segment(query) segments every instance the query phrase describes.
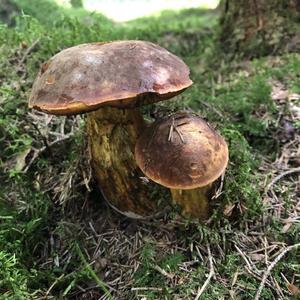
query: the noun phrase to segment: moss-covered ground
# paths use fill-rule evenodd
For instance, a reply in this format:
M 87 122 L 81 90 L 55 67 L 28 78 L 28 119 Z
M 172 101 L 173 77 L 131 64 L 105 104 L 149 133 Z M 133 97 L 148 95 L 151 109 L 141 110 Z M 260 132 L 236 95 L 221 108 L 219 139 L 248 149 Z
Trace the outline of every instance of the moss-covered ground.
M 239 299 L 298 299 L 300 294 L 300 251 L 296 244 L 300 242 L 300 186 L 299 182 L 300 150 L 300 54 L 265 57 L 250 61 L 229 60 L 217 48 L 218 16 L 216 12 L 197 9 L 163 13 L 158 17 L 145 18 L 122 24 L 115 24 L 101 15 L 91 14 L 79 9 L 65 10 L 47 1 L 14 0 L 23 13 L 18 17 L 14 28 L 0 24 L 0 299 Z M 92 180 L 85 149 L 84 116 L 56 117 L 28 110 L 27 103 L 31 86 L 41 64 L 58 51 L 80 43 L 118 39 L 143 39 L 157 43 L 183 58 L 190 67 L 194 85 L 175 99 L 142 109 L 148 119 L 176 110 L 191 109 L 199 113 L 221 132 L 229 144 L 230 160 L 221 194 L 214 202 L 214 214 L 207 224 L 182 219 L 172 210 L 160 219 L 140 221 L 127 219 L 112 211 L 101 198 Z

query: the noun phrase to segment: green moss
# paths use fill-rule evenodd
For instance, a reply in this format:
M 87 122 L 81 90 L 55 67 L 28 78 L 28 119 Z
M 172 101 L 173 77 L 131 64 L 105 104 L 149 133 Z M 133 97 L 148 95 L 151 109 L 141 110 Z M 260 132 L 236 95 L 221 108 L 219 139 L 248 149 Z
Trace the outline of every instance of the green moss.
M 80 23 L 84 23 L 86 26 L 91 25 L 97 22 L 101 22 L 112 23 L 109 19 L 102 15 L 98 13 L 88 12 L 82 8 L 78 7 L 74 8 L 66 8 L 57 4 L 53 1 L 49 0 L 33 0 L 29 1 L 19 0 L 11 0 L 19 9 L 25 15 L 31 16 L 47 26 L 51 27 L 54 23 L 64 19 L 65 17 L 75 19 L 79 19 Z
M 143 242 L 144 247 L 139 259 L 141 263 L 133 278 L 135 287 L 158 287 L 163 291 L 144 291 L 148 299 L 157 299 L 163 295 L 167 299 L 174 299 L 174 295 L 195 298 L 194 292 L 206 279 L 210 266 L 189 249 L 193 243 L 200 245 L 210 244 L 213 252 L 221 246 L 227 253 L 215 258 L 215 265 L 220 277 L 229 279 L 225 282 L 212 280 L 202 299 L 218 299 L 229 297 L 230 285 L 235 272 L 242 270 L 244 263 L 234 246 L 235 233 L 245 232 L 246 224 L 249 220 L 254 223 L 259 221 L 264 209 L 262 205 L 263 191 L 260 183 L 266 175 L 259 168 L 261 159 L 273 159 L 277 154 L 278 141 L 274 135 L 279 111 L 270 96 L 273 80 L 279 80 L 292 92 L 299 92 L 300 60 L 299 55 L 289 54 L 279 57 L 258 59 L 250 62 L 229 62 L 214 49 L 217 19 L 213 13 L 195 9 L 178 12 L 166 12 L 161 15 L 142 19 L 123 24 L 116 24 L 98 15 L 92 15 L 84 11 L 66 10 L 44 1 L 15 1 L 26 14 L 19 18 L 14 29 L 0 25 L 0 180 L 1 184 L 0 195 L 0 292 L 8 299 L 28 299 L 44 295 L 51 285 L 58 280 L 51 292 L 52 297 L 68 297 L 79 283 L 91 280 L 91 275 L 80 260 L 73 246 L 81 241 L 80 231 L 82 224 L 68 223 L 61 207 L 52 193 L 44 190 L 37 179 L 48 173 L 57 178 L 57 186 L 61 178 L 57 175 L 67 173 L 78 157 L 78 151 L 84 140 L 80 132 L 67 143 L 55 148 L 54 158 L 46 151 L 25 175 L 16 162 L 23 163 L 22 154 L 32 147 L 39 148 L 44 146 L 42 138 L 30 122 L 27 106 L 27 101 L 32 83 L 41 64 L 62 49 L 81 43 L 122 39 L 143 39 L 158 42 L 183 58 L 191 68 L 191 76 L 195 84 L 175 99 L 144 108 L 143 112 L 150 121 L 153 113 L 164 114 L 180 109 L 192 109 L 204 117 L 219 130 L 229 144 L 230 160 L 224 183 L 224 191 L 220 198 L 210 227 L 187 222 L 169 230 L 182 243 L 174 253 L 163 253 L 154 241 Z M 64 244 L 64 251 L 70 252 L 70 261 L 66 264 L 41 269 L 39 264 L 41 249 L 48 243 L 50 234 L 57 235 Z M 282 223 L 273 219 L 265 228 L 268 238 L 277 242 L 294 243 L 298 241 L 299 227 L 297 223 L 286 233 L 282 233 Z M 272 275 L 284 286 L 279 272 L 286 272 L 290 275 L 300 271 L 296 253 L 292 252 L 273 270 Z M 252 299 L 260 282 L 247 274 L 238 276 L 238 283 L 246 288 L 236 296 L 237 299 Z M 155 264 L 183 280 L 176 287 L 154 268 Z M 71 191 L 70 198 L 77 203 L 86 201 L 86 190 Z M 191 260 L 199 260 L 188 275 L 179 268 L 182 263 Z M 290 194 L 288 190 L 281 194 L 285 200 L 284 208 L 288 209 L 291 205 Z M 229 204 L 235 206 L 233 213 L 224 220 L 224 208 Z M 265 288 L 261 299 L 270 299 L 273 295 L 271 289 Z M 48 258 L 54 261 L 58 254 L 54 250 Z M 86 17 L 92 20 L 87 26 Z M 135 293 L 129 292 L 134 300 Z M 59 160 L 55 154 L 61 153 Z M 34 45 L 29 53 L 25 52 Z M 156 192 L 157 197 L 161 196 L 160 192 Z
M 28 289 L 27 282 L 32 279 L 32 274 L 25 269 L 19 265 L 18 261 L 15 256 L 5 252 L 6 251 L 0 251 L 0 267 L 1 265 L 0 272 L 0 299 L 12 299 L 10 300 L 17 299 L 24 300 L 29 298 L 32 296 L 28 293 Z
M 140 260 L 141 258 L 141 265 L 135 273 L 134 276 L 134 286 L 138 288 L 139 287 L 145 287 L 150 286 L 155 288 L 151 290 L 145 292 L 150 299 L 157 299 L 158 295 L 163 295 L 168 298 L 172 297 L 172 293 L 176 292 L 176 288 L 170 288 L 165 285 L 165 278 L 163 274 L 157 270 L 156 266 L 160 268 L 165 272 L 173 276 L 180 273 L 178 269 L 179 264 L 183 262 L 185 256 L 180 252 L 176 252 L 172 254 L 164 255 L 156 251 L 155 245 L 149 242 L 144 247 L 141 253 Z M 157 288 L 157 291 L 154 290 Z

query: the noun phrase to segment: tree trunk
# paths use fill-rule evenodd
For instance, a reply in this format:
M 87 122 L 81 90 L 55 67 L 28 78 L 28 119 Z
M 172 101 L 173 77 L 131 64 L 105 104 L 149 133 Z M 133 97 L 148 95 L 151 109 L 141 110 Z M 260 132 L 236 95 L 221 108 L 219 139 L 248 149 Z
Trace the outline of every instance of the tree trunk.
M 248 0 L 244 1 L 234 0 L 224 0 L 222 3 L 221 30 L 221 37 L 220 35 L 221 46 L 225 52 L 238 53 L 242 56 L 247 57 L 257 57 L 276 53 L 284 51 L 296 52 L 300 50 L 300 0 Z

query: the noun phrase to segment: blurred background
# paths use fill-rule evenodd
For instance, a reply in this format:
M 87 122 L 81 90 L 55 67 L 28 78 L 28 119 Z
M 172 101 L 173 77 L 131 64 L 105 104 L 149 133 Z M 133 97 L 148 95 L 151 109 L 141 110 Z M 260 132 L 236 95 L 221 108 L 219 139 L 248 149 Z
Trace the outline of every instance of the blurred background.
M 102 13 L 106 16 L 118 22 L 126 21 L 134 19 L 140 17 L 153 14 L 158 13 L 163 10 L 179 10 L 185 8 L 194 8 L 198 7 L 207 8 L 215 8 L 219 1 L 217 0 L 148 0 L 69 0 L 56 0 L 58 4 L 63 5 L 68 7 L 73 6 L 82 7 L 90 11 L 96 11 Z

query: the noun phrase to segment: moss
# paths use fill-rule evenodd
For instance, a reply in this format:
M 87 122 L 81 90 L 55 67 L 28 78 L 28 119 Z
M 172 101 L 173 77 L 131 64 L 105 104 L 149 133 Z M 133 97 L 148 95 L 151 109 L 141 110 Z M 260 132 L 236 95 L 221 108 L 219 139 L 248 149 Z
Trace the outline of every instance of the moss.
M 45 151 L 25 175 L 15 162 L 28 163 L 22 154 L 33 148 L 41 149 L 44 145 L 43 140 L 33 125 L 27 107 L 27 100 L 33 80 L 41 63 L 62 49 L 80 43 L 121 39 L 148 39 L 159 43 L 181 56 L 191 67 L 194 86 L 175 99 L 142 110 L 148 119 L 178 109 L 193 109 L 211 122 L 228 141 L 230 149 L 230 162 L 225 179 L 224 191 L 219 200 L 213 220 L 209 227 L 182 221 L 183 225 L 179 226 L 175 215 L 168 225 L 168 229 L 163 228 L 165 220 L 159 225 L 157 240 L 145 246 L 147 238 L 155 224 L 146 223 L 141 244 L 145 248 L 139 258 L 143 263 L 134 276 L 134 286 L 161 287 L 163 292 L 145 291 L 147 298 L 156 299 L 162 295 L 173 300 L 175 295 L 193 298 L 200 284 L 204 282 L 209 271 L 209 265 L 202 261 L 191 248 L 196 245 L 203 247 L 209 242 L 215 254 L 215 265 L 222 280 L 213 280 L 203 296 L 204 300 L 230 297 L 231 281 L 236 271 L 244 271 L 243 261 L 233 245 L 239 234 L 246 234 L 249 223 L 264 226 L 260 221 L 264 208 L 262 204 L 263 192 L 261 183 L 266 175 L 260 168 L 261 161 L 273 159 L 278 153 L 279 141 L 275 134 L 279 112 L 270 96 L 272 80 L 280 80 L 290 91 L 299 92 L 300 55 L 288 54 L 280 57 L 264 58 L 243 62 L 231 61 L 214 49 L 217 19 L 214 14 L 196 10 L 162 14 L 162 16 L 138 20 L 125 24 L 116 24 L 101 17 L 88 26 L 82 18 L 74 19 L 73 10 L 67 12 L 49 4 L 48 10 L 36 10 L 45 2 L 17 1 L 26 14 L 17 20 L 17 25 L 14 29 L 0 25 L 0 180 L 1 184 L 0 197 L 0 264 L 0 291 L 8 299 L 43 297 L 53 283 L 58 281 L 48 297 L 69 297 L 78 284 L 90 283 L 90 276 L 78 258 L 74 249 L 74 242 L 89 243 L 79 234 L 91 220 L 83 218 L 94 209 L 88 197 L 93 197 L 82 184 L 84 178 L 71 177 L 71 189 L 66 192 L 70 207 L 60 205 L 60 187 L 68 187 L 70 183 L 60 176 L 72 171 L 72 167 L 79 172 L 75 159 L 81 158 L 78 149 L 84 140 L 80 132 L 66 143 L 58 144 L 53 150 L 54 156 Z M 269 241 L 282 242 L 289 244 L 298 242 L 299 225 L 295 225 L 286 233 L 282 233 L 282 223 L 268 215 L 268 222 L 263 229 Z M 281 272 L 291 275 L 299 271 L 298 254 L 292 251 L 271 273 L 282 285 Z M 239 299 L 252 299 L 260 282 L 247 274 L 238 276 L 238 283 L 246 288 L 235 297 Z M 182 279 L 176 287 L 153 268 L 154 263 Z M 178 250 L 168 254 L 170 244 L 162 251 L 160 238 L 165 229 Z M 41 266 L 44 259 L 49 259 L 54 262 L 58 255 L 68 253 L 69 261 L 58 266 Z M 56 238 L 61 242 L 61 248 L 49 252 L 46 258 L 41 255 L 51 239 Z M 188 273 L 179 268 L 183 262 L 197 260 Z M 224 220 L 225 205 L 234 205 L 233 213 Z M 76 221 L 65 214 L 74 214 L 74 205 L 80 206 L 80 212 Z M 275 292 L 267 288 L 263 291 L 262 299 L 270 299 Z M 60 123 L 53 118 L 52 129 L 56 130 Z M 74 120 L 68 117 L 65 121 L 68 129 Z M 287 191 L 284 196 L 287 201 L 285 208 L 289 208 L 290 202 Z M 104 204 L 94 204 L 100 213 Z M 217 252 L 220 247 L 226 252 L 224 257 Z M 123 235 L 129 235 L 126 230 L 120 229 Z M 130 294 L 133 300 L 135 294 L 129 291 L 126 297 Z M 47 19 L 43 24 L 38 20 L 44 20 L 46 13 Z M 158 191 L 154 197 L 162 197 Z
M 88 12 L 82 8 L 78 7 L 66 8 L 57 4 L 53 1 L 49 0 L 33 0 L 29 1 L 17 0 L 11 0 L 17 7 L 25 15 L 31 16 L 39 21 L 44 25 L 52 27 L 53 23 L 62 20 L 66 17 L 67 18 L 78 19 L 79 21 L 87 26 L 92 25 L 97 22 L 101 22 L 112 23 L 109 19 L 99 13 Z

